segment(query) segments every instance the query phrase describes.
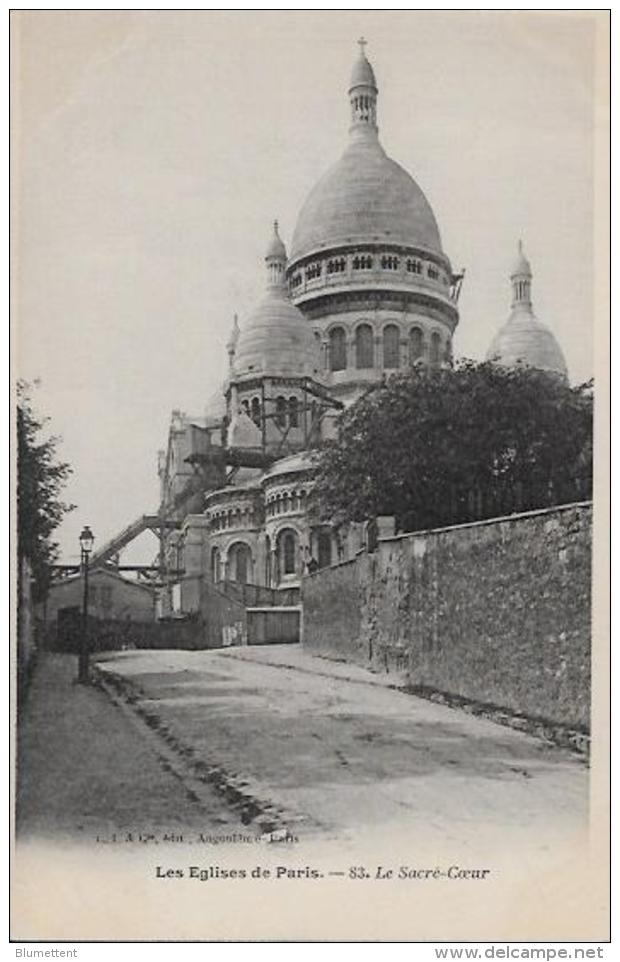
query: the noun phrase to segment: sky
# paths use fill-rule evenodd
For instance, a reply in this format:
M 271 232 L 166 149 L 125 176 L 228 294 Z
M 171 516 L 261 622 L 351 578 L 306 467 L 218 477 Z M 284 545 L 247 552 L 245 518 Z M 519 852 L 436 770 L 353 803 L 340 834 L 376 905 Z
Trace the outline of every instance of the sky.
M 466 268 L 454 354 L 482 359 L 496 330 L 507 320 L 510 304 L 509 270 L 521 237 L 533 270 L 533 298 L 536 315 L 551 326 L 564 351 L 573 383 L 591 377 L 598 250 L 594 242 L 595 69 L 597 14 L 592 12 L 168 11 L 23 11 L 13 15 L 14 63 L 14 351 L 18 376 L 40 382 L 33 399 L 62 441 L 59 452 L 74 468 L 65 497 L 76 505 L 57 533 L 64 562 L 77 559 L 80 528 L 89 523 L 100 545 L 140 514 L 157 508 L 157 450 L 165 447 L 171 410 L 200 414 L 227 374 L 226 342 L 236 311 L 242 323 L 263 290 L 263 255 L 276 217 L 285 243 L 290 242 L 299 210 L 310 189 L 347 146 L 348 78 L 363 33 L 379 86 L 378 121 L 382 145 L 420 184 L 433 208 L 453 269 Z M 147 534 L 147 541 L 127 549 L 123 561 L 151 560 L 157 543 Z

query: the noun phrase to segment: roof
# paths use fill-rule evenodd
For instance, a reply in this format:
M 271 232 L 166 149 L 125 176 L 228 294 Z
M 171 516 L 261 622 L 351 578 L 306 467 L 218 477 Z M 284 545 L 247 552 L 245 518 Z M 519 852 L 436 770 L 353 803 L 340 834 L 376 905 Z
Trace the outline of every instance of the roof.
M 273 226 L 273 234 L 269 244 L 265 255 L 266 259 L 281 259 L 286 260 L 287 255 L 285 246 L 279 234 L 278 222 L 276 219 Z
M 301 313 L 290 301 L 284 288 L 271 288 L 250 315 L 240 334 L 233 364 L 233 376 L 266 373 L 294 376 L 319 377 L 322 370 L 319 347 L 309 324 Z
M 362 52 L 355 62 L 352 70 L 349 90 L 357 86 L 370 86 L 377 90 L 376 80 L 373 69 L 370 63 L 363 52 Z
M 262 480 L 263 482 L 271 480 L 277 477 L 292 473 L 312 470 L 314 467 L 314 461 L 313 454 L 307 450 L 281 459 L 274 463 L 264 474 Z
M 354 139 L 336 164 L 330 168 L 311 191 L 300 212 L 292 241 L 290 263 L 323 249 L 367 242 L 384 242 L 418 248 L 443 255 L 440 234 L 433 212 L 422 190 L 404 168 L 387 156 L 377 137 L 369 135 Z
M 94 567 L 89 570 L 89 580 L 104 577 L 112 578 L 114 580 L 130 587 L 145 591 L 152 595 L 154 590 L 152 587 L 127 578 L 123 577 L 111 569 L 100 567 Z M 82 574 L 80 573 L 75 575 L 71 575 L 59 581 L 53 583 L 50 587 L 50 592 L 63 586 L 71 583 L 78 582 L 82 579 Z
M 568 374 L 564 355 L 555 337 L 549 327 L 541 322 L 529 310 L 514 310 L 509 319 L 494 338 L 487 354 L 487 359 L 508 367 L 523 365 L 553 373 L 567 379 Z
M 511 270 L 511 277 L 521 275 L 532 276 L 531 266 L 527 258 L 524 253 L 522 241 L 519 241 L 517 254 Z

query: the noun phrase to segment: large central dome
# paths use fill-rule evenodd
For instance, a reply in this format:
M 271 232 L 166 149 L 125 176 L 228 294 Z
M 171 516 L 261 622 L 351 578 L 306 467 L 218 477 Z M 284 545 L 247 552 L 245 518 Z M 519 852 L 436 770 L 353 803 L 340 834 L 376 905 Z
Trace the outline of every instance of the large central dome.
M 311 192 L 300 213 L 292 241 L 291 262 L 321 250 L 349 244 L 374 242 L 399 244 L 442 254 L 440 234 L 433 212 L 420 187 L 400 165 L 388 157 L 377 138 L 365 137 L 352 142 L 340 160 L 324 175 Z
M 376 120 L 377 87 L 372 67 L 362 51 L 353 68 L 349 91 L 352 121 L 350 130 L 351 142 L 341 158 L 321 179 L 310 193 L 300 213 L 292 241 L 291 263 L 318 252 L 346 245 L 376 243 L 401 245 L 443 256 L 438 227 L 432 210 L 422 191 L 410 175 L 398 164 L 387 156 L 379 141 Z

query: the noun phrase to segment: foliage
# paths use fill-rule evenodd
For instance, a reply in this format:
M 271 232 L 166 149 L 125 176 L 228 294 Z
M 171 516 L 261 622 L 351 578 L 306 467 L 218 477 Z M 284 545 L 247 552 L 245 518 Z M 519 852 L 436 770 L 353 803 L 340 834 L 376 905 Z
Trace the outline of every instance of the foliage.
M 52 536 L 66 512 L 72 510 L 74 505 L 65 504 L 59 497 L 72 471 L 71 466 L 57 459 L 58 436 L 41 437 L 42 433 L 48 422 L 49 418 L 40 418 L 33 409 L 30 386 L 21 380 L 18 384 L 17 427 L 17 501 L 18 547 L 19 557 L 27 557 L 32 567 L 34 581 L 33 592 L 34 600 L 38 601 L 45 597 L 49 584 L 51 571 L 50 566 L 57 560 L 58 547 Z
M 434 370 L 421 366 L 390 378 L 358 400 L 341 418 L 339 437 L 321 448 L 317 456 L 317 477 L 313 496 L 314 510 L 321 520 L 336 523 L 364 520 L 379 515 L 396 515 L 398 530 L 419 530 L 585 498 L 591 495 L 592 447 L 592 383 L 573 388 L 558 378 L 531 368 L 507 369 L 492 364 L 463 361 L 452 368 Z

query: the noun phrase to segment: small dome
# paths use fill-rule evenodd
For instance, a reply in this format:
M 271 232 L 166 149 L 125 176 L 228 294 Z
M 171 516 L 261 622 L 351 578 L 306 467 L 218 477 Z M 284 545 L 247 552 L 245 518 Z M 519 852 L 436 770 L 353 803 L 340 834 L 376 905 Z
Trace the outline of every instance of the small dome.
M 274 223 L 274 233 L 265 258 L 267 270 L 267 291 L 239 333 L 231 371 L 231 378 L 252 374 L 270 374 L 275 376 L 316 377 L 320 375 L 321 365 L 319 346 L 310 326 L 302 314 L 291 302 L 284 281 L 284 267 L 286 263 L 286 249 L 279 236 L 277 222 Z
M 521 275 L 532 276 L 531 266 L 527 258 L 524 253 L 522 242 L 519 241 L 517 254 L 512 266 L 511 277 Z
M 362 52 L 354 64 L 351 75 L 350 84 L 350 90 L 357 86 L 370 86 L 377 90 L 377 86 L 373 69 L 365 55 Z
M 441 238 L 433 212 L 423 192 L 410 175 L 397 163 L 388 157 L 376 137 L 365 137 L 352 142 L 339 160 L 322 178 L 310 193 L 300 213 L 292 241 L 291 262 L 322 249 L 357 243 L 380 242 L 406 245 L 442 254 Z
M 233 365 L 233 377 L 254 373 L 281 375 L 317 377 L 321 370 L 320 352 L 317 341 L 308 323 L 300 312 L 288 299 L 284 290 L 276 289 L 268 292 L 250 316 L 240 333 Z
M 506 367 L 526 366 L 550 372 L 567 379 L 567 368 L 563 353 L 551 330 L 530 312 L 516 309 L 494 339 L 487 354 L 487 360 L 500 364 Z
M 265 255 L 265 259 L 277 259 L 286 261 L 287 256 L 285 246 L 279 234 L 278 220 L 274 221 L 274 231 Z

